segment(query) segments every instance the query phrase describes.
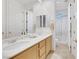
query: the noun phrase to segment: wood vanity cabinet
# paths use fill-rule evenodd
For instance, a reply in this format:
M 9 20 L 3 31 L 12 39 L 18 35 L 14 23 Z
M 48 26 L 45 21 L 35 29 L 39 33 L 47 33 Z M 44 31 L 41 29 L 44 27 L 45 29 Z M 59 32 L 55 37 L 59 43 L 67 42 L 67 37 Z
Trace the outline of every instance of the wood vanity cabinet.
M 51 36 L 47 38 L 46 41 L 46 56 L 49 54 L 52 49 L 52 36 Z
M 12 58 L 10 59 L 38 59 L 38 45 L 36 45 L 32 47 L 27 50 L 26 50 Z
M 30 48 L 25 50 L 25 51 L 22 52 L 10 59 L 46 59 L 47 56 L 51 50 L 52 38 L 52 36 L 51 36 L 47 38 L 38 43 Z

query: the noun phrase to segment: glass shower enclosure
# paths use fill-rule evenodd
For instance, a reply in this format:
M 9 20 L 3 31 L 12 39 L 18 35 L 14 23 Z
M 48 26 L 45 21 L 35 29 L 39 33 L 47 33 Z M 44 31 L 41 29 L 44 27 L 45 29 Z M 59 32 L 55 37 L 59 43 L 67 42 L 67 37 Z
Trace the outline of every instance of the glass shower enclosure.
M 56 31 L 55 32 L 56 36 L 55 34 L 56 38 L 56 40 L 57 38 L 59 42 L 68 44 L 68 42 L 70 38 L 70 20 L 68 18 L 68 2 L 56 2 L 56 7 L 55 5 L 56 9 L 55 8 L 56 12 Z

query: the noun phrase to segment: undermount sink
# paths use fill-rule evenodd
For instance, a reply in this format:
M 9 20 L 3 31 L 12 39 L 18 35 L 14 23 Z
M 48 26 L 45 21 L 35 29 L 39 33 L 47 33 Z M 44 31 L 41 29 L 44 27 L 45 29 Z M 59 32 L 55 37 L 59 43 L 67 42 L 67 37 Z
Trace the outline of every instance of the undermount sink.
M 38 36 L 33 34 L 29 34 L 24 37 L 31 38 L 37 38 Z
M 17 41 L 15 40 L 4 40 L 2 43 L 3 50 L 5 47 L 6 47 L 11 45 L 15 43 Z
M 13 44 L 9 45 L 2 50 L 10 50 L 8 51 L 15 49 L 17 48 L 15 47 L 19 47 L 23 45 L 23 47 L 25 43 L 26 44 L 30 42 L 28 41 L 19 41 Z
M 29 34 L 25 35 L 21 37 L 20 36 L 20 40 L 24 40 L 33 39 L 38 38 L 38 35 L 32 34 Z

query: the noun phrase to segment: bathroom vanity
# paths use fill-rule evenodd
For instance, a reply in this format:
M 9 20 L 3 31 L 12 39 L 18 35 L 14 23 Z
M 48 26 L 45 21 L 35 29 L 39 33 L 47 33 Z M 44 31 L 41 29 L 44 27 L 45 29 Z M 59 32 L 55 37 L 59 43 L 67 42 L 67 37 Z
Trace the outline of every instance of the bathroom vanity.
M 54 49 L 52 49 L 52 33 L 44 33 L 40 35 L 37 36 L 39 37 L 33 38 L 25 38 L 21 40 L 20 40 L 14 44 L 10 46 L 8 46 L 4 48 L 3 49 L 3 59 L 41 59 L 45 59 L 51 51 L 54 51 Z M 4 58 L 4 57 L 5 57 L 6 58 Z
M 27 49 L 26 49 L 20 53 L 16 55 L 9 59 L 45 59 L 48 54 L 49 52 L 50 54 L 51 48 L 51 44 L 52 40 L 51 42 L 52 37 L 50 36 L 46 38 L 40 42 Z

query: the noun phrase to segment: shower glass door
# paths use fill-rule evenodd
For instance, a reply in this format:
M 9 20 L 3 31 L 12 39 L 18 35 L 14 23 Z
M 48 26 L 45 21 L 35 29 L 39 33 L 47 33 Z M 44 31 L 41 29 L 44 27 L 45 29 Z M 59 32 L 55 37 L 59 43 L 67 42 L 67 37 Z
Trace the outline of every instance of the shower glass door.
M 70 27 L 69 26 L 70 22 L 69 24 L 68 13 L 68 7 L 67 2 L 56 2 L 56 30 L 55 34 L 56 32 L 56 37 L 60 42 L 64 43 L 68 43 L 68 42 L 70 35 Z

